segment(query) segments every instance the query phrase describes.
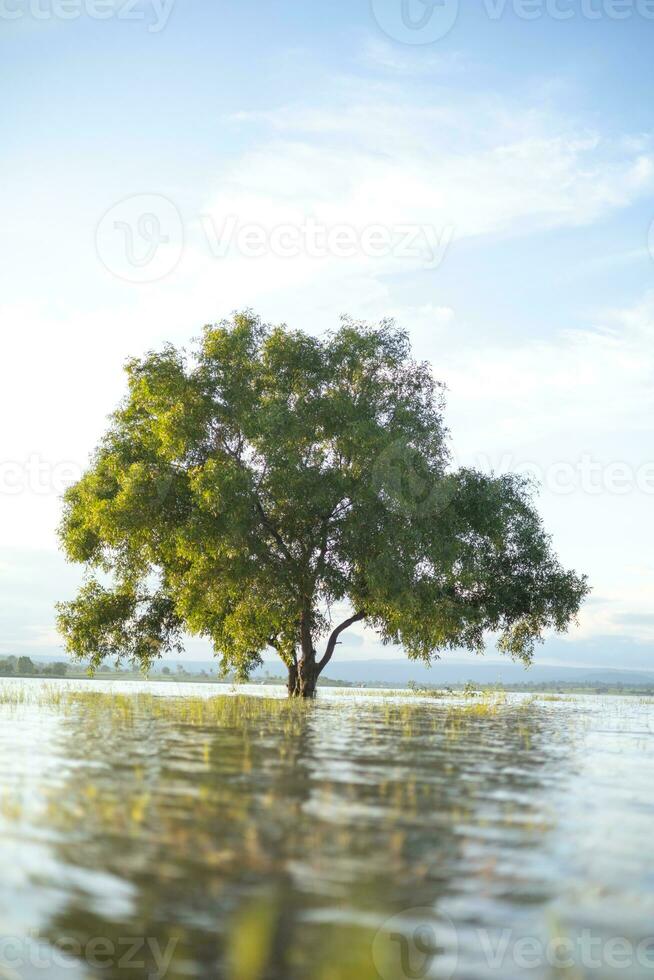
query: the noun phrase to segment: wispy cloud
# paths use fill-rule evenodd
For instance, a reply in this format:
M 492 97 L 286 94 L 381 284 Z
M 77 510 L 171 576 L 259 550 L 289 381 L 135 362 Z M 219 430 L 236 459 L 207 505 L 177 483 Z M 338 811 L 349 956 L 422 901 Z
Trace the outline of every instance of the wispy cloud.
M 596 324 L 585 329 L 553 332 L 546 340 L 523 339 L 505 344 L 494 343 L 491 338 L 446 352 L 444 363 L 446 376 L 459 410 L 474 422 L 475 438 L 485 445 L 514 445 L 576 430 L 582 440 L 584 432 L 607 433 L 624 430 L 650 430 L 654 406 L 654 293 L 650 293 L 632 308 L 609 311 L 597 315 Z
M 245 213 L 309 211 L 335 221 L 347 219 L 359 223 L 409 221 L 454 226 L 457 239 L 483 234 L 522 233 L 526 230 L 583 225 L 654 191 L 654 152 L 648 138 L 613 139 L 560 113 L 540 112 L 495 95 L 456 96 L 434 87 L 431 97 L 413 103 L 391 86 L 366 86 L 353 101 L 351 88 L 341 102 L 324 107 L 294 105 L 267 112 L 240 116 L 240 120 L 268 129 L 269 135 L 220 177 L 220 190 L 212 205 L 221 212 L 233 205 Z
M 461 52 L 451 50 L 435 53 L 428 49 L 403 49 L 378 38 L 370 37 L 364 45 L 361 56 L 361 62 L 365 68 L 381 69 L 385 72 L 391 72 L 398 76 L 446 76 L 450 77 L 465 70 L 467 65 L 467 60 Z

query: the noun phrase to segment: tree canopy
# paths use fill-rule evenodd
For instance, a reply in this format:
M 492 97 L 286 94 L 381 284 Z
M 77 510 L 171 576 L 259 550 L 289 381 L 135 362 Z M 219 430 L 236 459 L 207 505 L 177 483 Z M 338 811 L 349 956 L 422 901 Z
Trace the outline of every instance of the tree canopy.
M 490 476 L 471 468 L 452 468 L 443 418 L 443 393 L 428 364 L 412 359 L 408 336 L 388 321 L 374 327 L 345 319 L 338 330 L 321 338 L 282 326 L 270 327 L 246 311 L 221 324 L 208 326 L 190 354 L 171 346 L 127 363 L 128 390 L 82 479 L 66 492 L 60 534 L 68 559 L 85 564 L 88 574 L 76 599 L 59 605 L 58 623 L 69 651 L 97 667 L 105 657 L 127 658 L 147 668 L 155 657 L 181 650 L 185 632 L 210 639 L 225 668 L 244 678 L 261 663 L 264 650 L 275 649 L 289 670 L 289 692 L 310 696 L 344 629 L 362 621 L 385 641 L 401 644 L 409 657 L 430 662 L 449 648 L 483 651 L 487 631 L 497 635 L 500 650 L 528 662 L 545 630 L 566 630 L 587 591 L 586 579 L 561 567 L 533 504 L 528 483 L 515 475 Z

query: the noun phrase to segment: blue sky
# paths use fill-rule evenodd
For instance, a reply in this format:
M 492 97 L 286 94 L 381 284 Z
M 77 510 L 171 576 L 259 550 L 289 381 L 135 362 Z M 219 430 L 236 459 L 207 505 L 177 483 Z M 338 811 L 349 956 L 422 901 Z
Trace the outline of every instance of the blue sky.
M 538 502 L 565 562 L 589 573 L 594 592 L 568 642 L 544 647 L 540 657 L 592 663 L 593 649 L 615 637 L 617 666 L 642 665 L 654 636 L 654 562 L 652 558 L 654 339 L 654 121 L 652 117 L 654 3 L 649 0 L 484 0 L 426 6 L 419 0 L 399 0 L 318 4 L 173 0 L 0 0 L 0 79 L 6 92 L 0 124 L 3 165 L 0 245 L 3 437 L 0 458 L 0 651 L 58 652 L 51 607 L 74 590 L 79 575 L 58 557 L 55 534 L 61 489 L 84 465 L 124 387 L 120 368 L 126 358 L 167 341 L 186 343 L 204 324 L 249 305 L 268 319 L 318 332 L 335 325 L 341 313 L 372 320 L 391 315 L 410 331 L 417 351 L 448 386 L 448 415 L 455 461 L 530 471 L 543 484 Z M 371 637 L 352 646 L 358 656 L 380 655 Z M 308 224 L 324 237 L 310 245 Z

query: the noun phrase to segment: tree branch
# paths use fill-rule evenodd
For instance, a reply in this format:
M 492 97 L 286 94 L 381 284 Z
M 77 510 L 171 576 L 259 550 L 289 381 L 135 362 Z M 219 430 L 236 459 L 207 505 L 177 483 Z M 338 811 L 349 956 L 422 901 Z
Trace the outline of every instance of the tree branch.
M 294 559 L 281 535 L 268 516 L 264 508 L 257 491 L 253 485 L 254 506 L 265 529 L 272 537 L 288 562 L 294 563 Z M 242 433 L 238 432 L 239 446 L 237 452 L 231 448 L 220 431 L 213 429 L 214 437 L 219 443 L 223 451 L 238 465 L 240 469 L 252 476 L 249 472 L 242 459 L 243 439 Z
M 366 614 L 362 611 L 354 614 L 336 627 L 330 635 L 324 655 L 318 663 L 318 673 L 321 673 L 325 666 L 328 664 L 332 657 L 340 635 L 345 630 L 355 623 L 364 619 Z
M 318 580 L 324 568 L 325 559 L 330 542 L 329 537 L 331 523 L 335 517 L 340 516 L 339 512 L 341 508 L 345 509 L 351 505 L 351 501 L 347 497 L 345 500 L 341 500 L 337 503 L 329 514 L 324 515 L 322 519 L 323 523 L 321 540 L 317 559 L 314 572 L 314 585 Z
M 254 504 L 263 526 L 273 538 L 282 552 L 284 556 L 289 562 L 294 563 L 294 560 L 280 534 L 269 519 L 257 494 L 253 491 Z

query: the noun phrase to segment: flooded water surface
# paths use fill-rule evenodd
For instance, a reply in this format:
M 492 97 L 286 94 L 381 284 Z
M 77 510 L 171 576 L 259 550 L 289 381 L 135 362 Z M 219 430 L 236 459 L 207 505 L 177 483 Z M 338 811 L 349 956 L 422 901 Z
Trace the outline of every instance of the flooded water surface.
M 327 692 L 314 704 L 289 704 L 266 689 L 259 696 L 217 695 L 210 686 L 124 685 L 101 693 L 101 683 L 47 685 L 34 681 L 4 685 L 0 699 L 0 842 L 3 874 L 0 883 L 0 977 L 133 978 L 139 977 L 315 980 L 412 980 L 429 977 L 485 978 L 646 977 L 654 971 L 654 701 L 634 698 L 468 698 L 459 701 Z

